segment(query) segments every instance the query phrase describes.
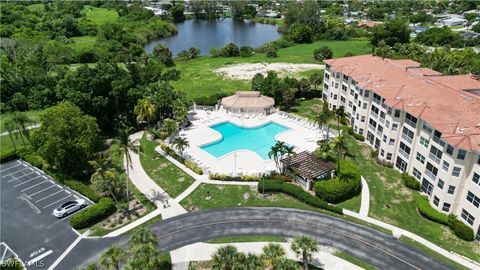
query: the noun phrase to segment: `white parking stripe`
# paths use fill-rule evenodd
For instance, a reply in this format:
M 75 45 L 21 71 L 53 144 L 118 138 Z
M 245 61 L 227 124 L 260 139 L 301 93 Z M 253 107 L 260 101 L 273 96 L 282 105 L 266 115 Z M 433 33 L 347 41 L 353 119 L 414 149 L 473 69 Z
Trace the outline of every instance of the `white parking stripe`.
M 12 169 L 13 168 L 24 165 L 22 164 L 18 164 L 7 168 L 1 168 L 1 171 L 0 172 L 1 172 Z
M 32 194 L 26 195 L 31 198 L 31 197 L 40 193 L 53 187 L 56 187 L 54 186 L 50 186 L 48 187 L 43 189 Z
M 13 187 L 17 187 L 24 184 L 32 181 L 36 179 L 41 177 L 42 176 L 37 176 L 33 178 L 31 178 L 31 179 L 18 184 Z
M 35 203 L 37 203 L 46 199 L 50 197 L 63 191 L 64 190 L 60 190 L 47 196 L 42 198 L 42 199 L 36 201 Z
M 21 192 L 23 192 L 27 190 L 37 186 L 48 181 L 49 180 L 44 180 L 46 181 L 43 181 L 34 185 L 31 186 L 25 189 L 21 190 Z
M 21 172 L 30 168 L 24 168 L 24 169 L 17 171 L 15 171 L 11 173 L 4 175 L 2 175 L 2 178 L 6 176 L 8 176 L 14 174 L 18 172 Z
M 31 260 L 26 263 L 27 266 L 31 266 L 40 260 L 46 257 L 52 253 L 54 252 L 52 250 L 48 250 L 48 251 L 44 253 L 39 256 L 38 256 Z
M 56 204 L 61 201 L 71 196 L 72 195 L 69 195 L 61 199 L 47 205 L 43 207 L 43 209 L 47 208 L 55 204 Z

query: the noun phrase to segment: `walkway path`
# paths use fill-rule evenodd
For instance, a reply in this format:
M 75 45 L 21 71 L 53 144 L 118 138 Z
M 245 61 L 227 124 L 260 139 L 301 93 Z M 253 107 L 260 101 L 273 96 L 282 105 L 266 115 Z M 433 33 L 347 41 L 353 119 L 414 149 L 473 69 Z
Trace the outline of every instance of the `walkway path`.
M 40 124 L 36 124 L 26 127 L 27 130 L 29 130 L 40 127 Z M 7 131 L 0 133 L 0 136 L 4 136 L 9 134 L 8 131 Z M 21 131 L 19 130 L 15 131 L 12 133 L 17 133 Z
M 361 190 L 361 204 L 359 214 L 364 217 L 367 217 L 369 212 L 370 197 L 368 184 L 367 183 L 363 176 L 361 176 L 362 189 Z
M 195 244 L 188 245 L 170 252 L 174 270 L 188 270 L 188 262 L 193 261 L 206 261 L 211 260 L 212 254 L 220 247 L 228 244 L 195 243 Z M 319 251 L 312 255 L 312 264 L 319 266 L 326 270 L 342 269 L 345 270 L 360 270 L 361 268 L 332 254 L 334 250 L 325 246 L 321 246 Z M 227 245 L 232 245 L 236 247 L 239 252 L 248 253 L 253 253 L 257 255 L 261 255 L 263 247 L 269 244 L 268 242 L 245 242 L 243 243 L 230 243 Z M 286 253 L 286 257 L 293 260 L 300 260 L 290 248 L 290 243 L 277 243 L 283 247 Z

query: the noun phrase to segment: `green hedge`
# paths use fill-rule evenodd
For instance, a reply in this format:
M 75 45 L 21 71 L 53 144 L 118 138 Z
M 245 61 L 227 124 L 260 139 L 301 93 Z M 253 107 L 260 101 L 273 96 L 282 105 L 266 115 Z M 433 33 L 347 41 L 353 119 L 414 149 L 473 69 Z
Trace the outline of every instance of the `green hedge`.
M 443 224 L 448 226 L 449 224 L 449 220 L 448 215 L 442 213 L 436 210 L 430 205 L 427 197 L 423 196 L 419 196 L 416 201 L 418 210 L 422 216 L 430 220 L 438 223 Z
M 342 160 L 338 169 L 338 178 L 331 179 L 327 180 L 321 180 L 316 182 L 314 187 L 315 193 L 317 197 L 330 203 L 338 203 L 344 201 L 353 197 L 357 195 L 361 190 L 361 175 L 359 169 L 350 161 L 346 160 Z
M 449 221 L 449 225 L 450 227 L 457 236 L 462 239 L 468 241 L 473 241 L 474 239 L 474 233 L 473 229 L 468 226 L 461 221 L 457 219 L 458 218 L 454 215 L 449 215 L 448 219 Z
M 112 199 L 108 198 L 103 198 L 96 204 L 91 206 L 83 211 L 76 214 L 71 218 L 70 223 L 73 228 L 78 229 L 84 229 L 92 226 L 106 218 L 116 212 L 116 207 Z
M 421 187 L 420 182 L 416 180 L 416 178 L 405 173 L 403 173 L 402 176 L 402 181 L 406 187 L 410 188 L 411 189 L 419 191 Z
M 197 174 L 202 175 L 203 173 L 203 172 L 202 168 L 201 168 L 193 162 L 188 160 L 185 160 L 184 163 L 185 166 L 193 171 Z
M 0 157 L 0 164 L 3 163 L 5 163 L 19 158 L 19 157 L 16 151 L 12 149 L 13 150 L 2 151 Z
M 260 181 L 261 178 L 258 176 L 245 175 L 239 176 L 231 176 L 224 174 L 213 173 L 209 175 L 209 179 L 215 180 L 226 181 Z
M 188 168 L 195 172 L 196 174 L 203 175 L 203 169 L 198 166 L 198 165 L 191 161 L 187 160 L 180 156 L 172 149 L 166 145 L 165 144 L 161 144 L 161 149 L 167 154 L 186 166 Z
M 259 192 L 263 192 L 263 188 L 267 192 L 275 192 L 284 193 L 293 197 L 300 201 L 312 206 L 320 208 L 339 214 L 343 214 L 342 209 L 338 207 L 331 205 L 324 201 L 316 197 L 305 191 L 300 187 L 296 185 L 290 184 L 277 180 L 263 180 L 259 182 L 257 187 Z
M 97 202 L 103 197 L 97 193 L 89 186 L 84 183 L 77 180 L 69 179 L 70 180 L 65 180 L 63 183 L 70 188 L 78 192 L 89 199 L 94 202 Z

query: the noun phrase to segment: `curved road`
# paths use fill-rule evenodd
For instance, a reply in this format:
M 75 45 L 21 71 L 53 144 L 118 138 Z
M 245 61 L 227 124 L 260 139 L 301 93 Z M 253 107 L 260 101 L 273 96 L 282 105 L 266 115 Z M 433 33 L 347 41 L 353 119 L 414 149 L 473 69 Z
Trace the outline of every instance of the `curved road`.
M 153 231 L 159 238 L 159 248 L 164 251 L 170 251 L 186 245 L 219 237 L 251 235 L 275 235 L 289 237 L 300 235 L 308 235 L 318 240 L 319 244 L 331 246 L 343 251 L 381 269 L 452 269 L 441 262 L 420 251 L 401 242 L 390 236 L 364 226 L 356 224 L 330 216 L 318 213 L 293 209 L 279 208 L 230 208 L 226 209 L 214 209 L 184 214 L 179 216 L 155 223 L 151 226 Z M 55 269 L 72 269 L 80 265 L 84 265 L 97 260 L 102 250 L 113 244 L 122 246 L 127 244 L 128 236 L 121 236 L 114 238 L 83 239 L 62 261 Z

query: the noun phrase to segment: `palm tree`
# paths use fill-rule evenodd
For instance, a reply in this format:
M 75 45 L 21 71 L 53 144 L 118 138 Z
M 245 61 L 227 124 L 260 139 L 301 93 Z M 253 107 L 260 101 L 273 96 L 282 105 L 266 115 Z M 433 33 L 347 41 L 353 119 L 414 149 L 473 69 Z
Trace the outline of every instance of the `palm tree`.
M 237 248 L 231 245 L 227 245 L 217 249 L 217 251 L 213 254 L 212 259 L 212 269 L 215 270 L 229 270 L 233 269 L 235 264 L 238 259 L 238 253 Z
M 293 239 L 293 241 L 291 245 L 291 249 L 296 253 L 298 257 L 301 257 L 304 266 L 304 270 L 308 270 L 309 266 L 309 263 L 312 258 L 313 253 L 317 252 L 318 250 L 318 244 L 315 240 L 310 237 L 306 236 L 298 236 Z
M 117 192 L 115 191 L 116 187 L 114 182 L 117 176 L 115 171 L 112 166 L 112 160 L 102 153 L 97 159 L 93 161 L 89 161 L 95 172 L 90 177 L 92 184 L 93 188 L 98 192 L 102 194 L 108 193 L 112 196 L 118 206 L 118 201 L 115 195 Z
M 279 244 L 271 243 L 269 244 L 263 248 L 263 252 L 261 256 L 260 257 L 264 264 L 265 268 L 270 268 L 274 265 L 276 261 L 280 260 L 281 258 L 285 256 L 285 251 Z
M 296 261 L 287 259 L 288 258 L 283 258 L 278 260 L 277 260 L 273 266 L 273 270 L 297 270 L 299 267 Z
M 14 120 L 21 128 L 21 134 L 25 136 L 28 140 L 29 136 L 28 124 L 33 123 L 32 119 L 26 114 L 22 112 L 14 112 L 13 114 Z
M 150 244 L 154 246 L 158 244 L 157 236 L 146 226 L 141 226 L 135 230 L 132 236 L 130 237 L 129 242 L 130 249 L 135 248 L 133 247 L 141 245 L 146 244 Z
M 246 270 L 260 270 L 262 267 L 262 262 L 258 256 L 254 254 L 250 253 L 248 253 L 245 257 L 244 262 L 243 260 L 243 265 L 245 269 Z
M 126 251 L 120 248 L 115 246 L 111 246 L 110 248 L 103 252 L 99 260 L 99 265 L 103 268 L 108 270 L 113 269 L 119 270 L 120 268 L 120 263 L 125 262 L 126 260 L 126 255 L 127 255 Z
M 18 129 L 14 121 L 11 117 L 8 117 L 4 122 L 4 126 L 8 133 L 10 140 L 11 140 L 15 150 L 16 150 L 16 146 L 15 139 L 17 138 L 18 134 L 17 135 Z
M 128 215 L 129 211 L 129 201 L 130 203 L 129 196 L 129 171 L 132 166 L 131 163 L 132 163 L 131 158 L 130 151 L 134 152 L 138 152 L 138 148 L 131 142 L 129 138 L 130 128 L 125 128 L 121 130 L 120 130 L 118 135 L 117 136 L 117 140 L 119 144 L 119 147 L 117 151 L 119 155 L 123 158 L 124 157 L 126 161 L 126 172 L 127 176 L 126 181 L 126 189 L 127 207 L 126 212 Z
M 147 120 L 147 127 L 149 131 L 150 129 L 150 123 L 152 119 L 155 114 L 155 106 L 154 106 L 149 98 L 144 98 L 137 101 L 137 105 L 134 108 L 134 112 L 137 116 L 137 124 L 145 119 Z
M 295 154 L 294 150 L 294 146 L 286 145 L 285 144 L 284 151 L 284 152 L 287 156 L 288 161 L 287 166 L 283 166 L 283 173 L 285 174 L 291 162 L 291 156 Z
M 273 158 L 274 161 L 277 168 L 278 170 L 279 168 L 279 156 L 280 150 L 276 144 L 272 146 L 271 146 L 270 150 L 268 154 L 268 156 L 271 160 Z
M 189 147 L 189 143 L 187 139 L 186 138 L 178 137 L 174 139 L 173 143 L 172 143 L 175 147 L 180 153 L 181 156 L 183 156 L 183 152 L 185 149 L 185 148 Z
M 323 132 L 323 127 L 326 126 L 330 117 L 331 116 L 326 113 L 323 112 L 319 113 L 317 117 L 316 122 L 319 126 L 319 127 Z M 327 141 L 329 136 L 330 131 L 329 133 L 330 126 L 328 124 L 327 129 L 328 127 L 326 137 Z
M 126 269 L 130 269 L 134 270 L 139 269 L 159 269 L 162 262 L 161 258 L 161 254 L 159 250 L 155 246 L 150 243 L 146 244 L 142 244 L 134 246 L 130 249 L 131 258 L 128 265 Z

